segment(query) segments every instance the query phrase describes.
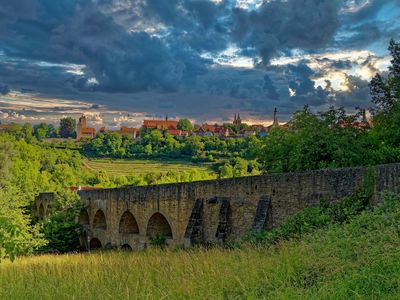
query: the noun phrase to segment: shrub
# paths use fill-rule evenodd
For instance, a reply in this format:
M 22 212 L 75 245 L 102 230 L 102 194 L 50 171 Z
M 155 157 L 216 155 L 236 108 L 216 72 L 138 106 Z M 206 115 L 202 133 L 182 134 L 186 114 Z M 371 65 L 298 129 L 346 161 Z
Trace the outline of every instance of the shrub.
M 162 235 L 158 234 L 156 236 L 152 237 L 150 237 L 150 245 L 158 247 L 163 248 L 167 245 L 166 241 L 166 237 Z

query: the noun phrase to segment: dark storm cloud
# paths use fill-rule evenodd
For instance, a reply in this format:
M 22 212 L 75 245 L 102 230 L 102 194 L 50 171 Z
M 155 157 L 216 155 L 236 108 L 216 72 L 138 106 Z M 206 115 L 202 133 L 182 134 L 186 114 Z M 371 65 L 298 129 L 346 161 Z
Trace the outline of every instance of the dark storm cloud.
M 10 89 L 8 85 L 2 85 L 0 82 L 0 94 L 3 95 L 7 95 L 10 91 Z
M 174 0 L 169 1 L 161 0 L 149 0 L 143 1 L 142 10 L 143 17 L 149 18 L 166 26 L 169 30 L 168 37 L 168 41 L 180 46 L 185 46 L 189 47 L 194 51 L 220 51 L 226 48 L 229 41 L 230 20 L 226 20 L 230 13 L 229 6 L 229 1 L 223 1 L 218 4 L 210 1 L 198 0 L 188 0 L 190 1 Z
M 340 25 L 338 16 L 341 1 L 337 0 L 299 0 L 295 1 L 277 1 L 265 2 L 258 11 L 249 11 L 242 9 L 235 9 L 234 14 L 234 18 L 235 22 L 233 30 L 233 34 L 236 41 L 243 47 L 255 47 L 263 60 L 264 64 L 268 64 L 271 59 L 281 52 L 291 49 L 300 48 L 308 50 L 320 49 L 325 46 L 330 42 Z
M 13 90 L 30 90 L 45 96 L 55 96 L 73 99 L 87 99 L 96 103 L 129 109 L 149 110 L 190 114 L 209 115 L 213 116 L 243 109 L 249 116 L 269 114 L 271 107 L 277 106 L 286 114 L 307 104 L 318 106 L 329 104 L 337 97 L 337 102 L 351 106 L 361 102 L 367 90 L 364 83 L 356 77 L 348 77 L 349 90 L 345 92 L 334 92 L 329 80 L 325 88 L 315 86 L 315 78 L 324 76 L 333 70 L 346 71 L 358 64 L 349 59 L 337 60 L 322 57 L 324 52 L 360 49 L 396 33 L 398 21 L 391 22 L 378 15 L 389 5 L 400 5 L 400 0 L 373 0 L 355 10 L 348 10 L 348 3 L 359 5 L 367 2 L 363 0 L 350 1 L 342 0 L 282 0 L 266 1 L 258 8 L 251 10 L 235 7 L 235 0 L 212 1 L 202 0 L 0 0 L 0 93 L 4 94 L 6 85 Z M 233 56 L 219 54 L 231 46 L 237 46 L 240 54 L 264 62 L 251 69 L 215 65 L 212 57 L 220 55 L 228 65 Z M 280 67 L 270 65 L 271 59 L 284 55 L 291 56 L 296 51 L 305 54 L 321 54 L 317 59 L 292 63 Z M 374 61 L 374 56 L 360 65 L 377 71 Z M 317 63 L 323 67 L 310 69 L 310 62 Z M 296 94 L 291 96 L 289 88 Z M 196 101 L 202 101 L 201 105 L 197 105 Z
M 280 96 L 275 85 L 271 79 L 268 75 L 267 73 L 264 77 L 264 89 L 266 90 L 268 98 L 274 98 L 278 99 Z
M 30 19 L 36 16 L 36 5 L 35 1 L 27 0 L 15 0 L 11 1 L 5 0 L 1 0 L 0 3 L 0 30 L 5 28 L 1 28 L 6 24 L 14 21 L 18 19 Z
M 373 43 L 380 42 L 387 43 L 390 38 L 396 38 L 400 37 L 399 33 L 400 25 L 399 19 L 400 15 L 400 0 L 370 0 L 366 5 L 362 5 L 359 9 L 354 12 L 349 13 L 345 13 L 340 16 L 340 22 L 342 25 L 340 31 L 340 36 L 334 44 L 336 47 L 357 49 L 358 48 L 367 46 Z M 386 9 L 385 14 L 393 14 L 392 17 L 387 18 L 381 13 Z M 360 1 L 356 1 L 356 4 L 361 4 L 367 2 L 364 0 Z
M 340 70 L 345 70 L 349 69 L 354 65 L 352 61 L 348 59 L 341 60 L 337 60 L 331 59 L 325 57 L 323 58 L 318 58 L 315 60 L 319 63 L 324 65 L 326 67 L 324 68 Z
M 115 22 L 113 18 L 97 10 L 95 6 L 87 2 L 85 4 L 74 1 L 74 5 L 68 6 L 63 12 L 55 10 L 50 4 L 49 8 L 44 0 L 38 4 L 40 18 L 33 21 L 20 20 L 12 26 L 13 31 L 18 33 L 16 39 L 14 34 L 10 34 L 3 39 L 0 44 L 7 56 L 54 62 L 65 62 L 85 65 L 87 74 L 94 77 L 98 83 L 91 85 L 90 89 L 111 92 L 134 92 L 147 90 L 173 91 L 178 89 L 183 76 L 191 76 L 205 71 L 206 61 L 182 49 L 178 50 L 179 58 L 175 57 L 175 52 L 159 39 L 144 32 L 129 32 L 123 27 Z M 83 78 L 78 78 L 76 87 L 83 90 L 88 90 Z M 69 11 L 71 15 L 64 14 Z
M 371 107 L 371 99 L 369 91 L 369 81 L 364 80 L 357 76 L 347 75 L 347 83 L 348 89 L 347 91 L 337 92 L 335 96 L 335 101 L 337 106 L 340 106 L 352 108 L 360 107 L 363 108 L 367 108 Z

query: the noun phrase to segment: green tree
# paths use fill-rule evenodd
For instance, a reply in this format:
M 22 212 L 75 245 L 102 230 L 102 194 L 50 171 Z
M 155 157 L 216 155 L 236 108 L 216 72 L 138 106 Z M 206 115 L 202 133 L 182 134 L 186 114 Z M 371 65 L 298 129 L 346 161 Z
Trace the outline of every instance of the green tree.
M 388 50 L 390 51 L 392 57 L 391 64 L 389 67 L 389 73 L 386 79 L 382 75 L 378 74 L 371 80 L 370 87 L 372 100 L 375 104 L 378 109 L 384 112 L 389 112 L 396 104 L 400 102 L 400 43 L 397 43 L 391 39 Z
M 54 126 L 51 124 L 41 123 L 39 124 L 34 126 L 33 134 L 38 140 L 42 140 L 46 138 L 51 138 L 56 137 L 56 130 Z
M 22 130 L 24 137 L 27 142 L 31 142 L 33 137 L 33 128 L 31 124 L 27 123 L 25 123 L 22 128 Z
M 38 227 L 33 225 L 29 214 L 26 214 L 26 208 L 31 200 L 17 184 L 13 174 L 14 166 L 14 159 L 19 155 L 15 140 L 9 136 L 0 134 L 0 258 L 13 258 L 20 253 L 28 254 L 35 250 L 36 248 L 45 244 L 45 240 L 43 240 Z M 21 185 L 26 184 L 23 182 L 17 182 Z
M 75 133 L 76 127 L 76 121 L 74 118 L 70 117 L 65 117 L 60 120 L 60 134 L 61 138 L 75 138 L 76 136 L 76 131 Z
M 184 118 L 186 119 L 180 119 L 178 123 L 178 129 L 186 131 L 190 131 L 194 128 L 192 124 L 189 119 Z
M 204 148 L 204 144 L 199 136 L 192 135 L 187 138 L 186 138 L 184 146 L 183 153 L 188 155 L 193 156 L 199 155 L 200 153 Z
M 219 168 L 219 174 L 220 178 L 229 178 L 233 177 L 234 170 L 233 169 L 232 165 L 228 163 L 225 163 L 224 165 Z

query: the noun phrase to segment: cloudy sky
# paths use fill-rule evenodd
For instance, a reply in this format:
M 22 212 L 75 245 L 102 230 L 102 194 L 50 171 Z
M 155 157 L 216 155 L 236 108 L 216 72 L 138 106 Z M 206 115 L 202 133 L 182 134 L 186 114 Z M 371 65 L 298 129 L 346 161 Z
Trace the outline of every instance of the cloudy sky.
M 167 115 L 171 118 L 187 117 L 197 122 L 230 120 L 234 113 L 240 112 L 242 118 L 252 123 L 269 123 L 273 110 L 277 106 L 282 121 L 287 120 L 292 113 L 307 104 L 317 111 L 332 105 L 351 109 L 370 106 L 368 82 L 376 72 L 385 71 L 389 62 L 387 47 L 390 38 L 400 40 L 400 0 L 56 0 L 0 0 L 0 121 L 5 122 L 57 122 L 60 117 L 69 115 L 77 116 L 82 112 L 88 113 L 93 126 L 137 126 L 145 118 L 161 117 Z

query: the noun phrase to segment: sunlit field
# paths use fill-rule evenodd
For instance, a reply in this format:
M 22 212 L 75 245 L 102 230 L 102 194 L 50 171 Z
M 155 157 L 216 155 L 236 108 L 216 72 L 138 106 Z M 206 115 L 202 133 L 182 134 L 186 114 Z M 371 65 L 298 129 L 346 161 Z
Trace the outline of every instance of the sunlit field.
M 87 170 L 94 171 L 98 171 L 102 170 L 107 172 L 109 175 L 118 176 L 124 175 L 126 176 L 131 175 L 138 176 L 142 176 L 152 172 L 157 173 L 177 172 L 197 170 L 202 172 L 206 172 L 216 176 L 215 172 L 212 170 L 210 165 L 206 164 L 193 164 L 188 162 L 172 161 L 162 161 L 140 160 L 128 160 L 94 159 L 89 160 L 85 159 L 83 167 Z
M 400 237 L 394 224 L 399 218 L 399 211 L 395 213 L 376 213 L 366 212 L 350 223 L 345 225 L 332 226 L 327 230 L 321 230 L 300 240 L 285 241 L 274 247 L 244 246 L 239 249 L 233 249 L 151 250 L 136 252 L 102 252 L 88 254 L 50 255 L 21 258 L 13 263 L 5 261 L 0 264 L 0 299 L 400 299 Z

